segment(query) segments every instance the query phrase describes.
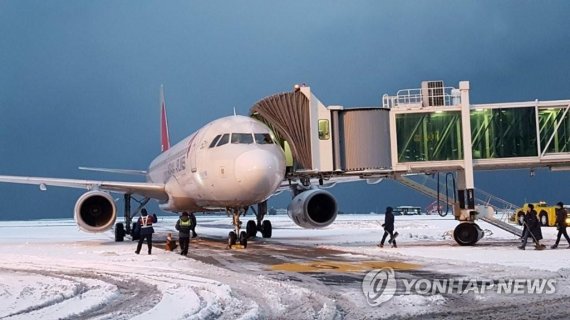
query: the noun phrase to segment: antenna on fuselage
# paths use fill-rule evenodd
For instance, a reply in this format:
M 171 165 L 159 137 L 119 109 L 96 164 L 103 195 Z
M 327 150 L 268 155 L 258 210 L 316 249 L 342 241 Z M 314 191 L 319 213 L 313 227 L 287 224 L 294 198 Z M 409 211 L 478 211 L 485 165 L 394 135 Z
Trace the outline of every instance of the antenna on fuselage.
M 237 116 L 236 109 L 234 105 L 233 110 L 234 116 Z
M 161 152 L 163 152 L 169 149 L 170 147 L 170 143 L 168 125 L 166 110 L 164 91 L 164 85 L 161 84 L 160 91 L 161 118 Z

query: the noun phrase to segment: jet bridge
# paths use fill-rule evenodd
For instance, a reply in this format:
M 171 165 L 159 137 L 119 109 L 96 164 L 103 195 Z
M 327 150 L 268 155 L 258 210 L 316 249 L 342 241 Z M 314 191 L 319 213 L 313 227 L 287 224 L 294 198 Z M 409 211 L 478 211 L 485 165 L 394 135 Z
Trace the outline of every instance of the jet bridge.
M 473 245 L 483 236 L 480 228 L 473 222 L 476 218 L 473 171 L 485 169 L 528 168 L 548 167 L 554 170 L 570 170 L 570 100 L 514 102 L 489 104 L 471 104 L 469 96 L 470 86 L 468 81 L 460 82 L 458 88 L 446 87 L 442 81 L 423 81 L 420 88 L 399 90 L 394 96 L 382 95 L 382 106 L 362 108 L 345 108 L 341 106 L 325 106 L 305 85 L 295 86 L 293 91 L 278 94 L 262 99 L 251 108 L 251 115 L 268 124 L 288 154 L 288 178 L 307 184 L 311 178 L 318 178 L 322 184 L 323 179 L 350 177 L 366 179 L 370 182 L 376 182 L 384 178 L 395 178 L 412 173 L 456 172 L 457 181 L 457 199 L 455 216 L 461 223 L 455 231 L 455 239 L 461 245 Z
M 391 171 L 391 161 L 389 120 L 390 110 L 385 108 L 359 108 L 345 109 L 340 106 L 331 106 L 327 107 L 311 93 L 310 87 L 305 86 L 297 86 L 293 92 L 281 93 L 264 98 L 255 104 L 249 112 L 252 116 L 266 123 L 273 131 L 277 139 L 283 146 L 288 156 L 288 165 L 292 174 L 297 175 L 304 175 L 312 177 L 317 177 L 343 174 L 359 174 L 365 171 L 387 174 Z

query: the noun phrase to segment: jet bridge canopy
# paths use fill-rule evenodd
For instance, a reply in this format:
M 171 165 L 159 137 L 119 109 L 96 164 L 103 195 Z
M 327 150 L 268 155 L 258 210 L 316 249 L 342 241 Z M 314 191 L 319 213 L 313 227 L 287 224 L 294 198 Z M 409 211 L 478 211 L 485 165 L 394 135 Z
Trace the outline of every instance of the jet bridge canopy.
M 300 90 L 293 92 L 288 92 L 276 94 L 265 98 L 257 102 L 250 110 L 251 115 L 265 123 L 273 130 L 279 140 L 284 140 L 288 142 L 298 167 L 304 169 L 308 169 L 312 168 L 311 150 L 310 127 L 309 100 Z

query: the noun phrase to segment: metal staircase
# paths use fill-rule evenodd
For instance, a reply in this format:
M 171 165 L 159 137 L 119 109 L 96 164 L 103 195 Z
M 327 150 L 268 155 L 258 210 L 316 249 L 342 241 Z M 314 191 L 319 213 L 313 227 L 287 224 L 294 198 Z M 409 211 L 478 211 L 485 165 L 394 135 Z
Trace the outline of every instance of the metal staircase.
M 477 197 L 475 199 L 476 204 L 492 207 L 495 212 L 502 212 L 503 219 L 498 219 L 493 216 L 488 216 L 482 217 L 479 219 L 503 230 L 520 237 L 522 236 L 522 230 L 506 221 L 508 219 L 509 213 L 512 213 L 517 207 L 516 205 L 495 196 L 480 189 L 477 189 L 476 195 L 482 195 L 485 199 Z M 427 175 L 423 175 L 423 182 L 419 182 L 406 176 L 397 176 L 395 180 L 402 184 L 424 194 L 437 199 L 438 198 L 437 185 L 437 181 L 429 176 Z M 439 200 L 453 207 L 454 201 L 453 193 L 456 191 L 452 190 L 450 197 L 442 196 L 440 191 Z M 440 190 L 445 190 L 445 186 L 440 183 Z M 435 187 L 428 185 L 429 184 L 435 184 Z

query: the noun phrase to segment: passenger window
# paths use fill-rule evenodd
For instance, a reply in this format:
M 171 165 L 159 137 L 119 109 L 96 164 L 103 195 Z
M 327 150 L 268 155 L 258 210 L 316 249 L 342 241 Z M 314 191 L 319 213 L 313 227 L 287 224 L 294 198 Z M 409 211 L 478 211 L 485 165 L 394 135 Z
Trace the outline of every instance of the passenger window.
M 329 120 L 324 119 L 320 119 L 318 122 L 318 131 L 319 139 L 322 140 L 326 140 L 330 139 Z
M 256 144 L 273 144 L 273 141 L 270 134 L 264 133 L 266 134 L 254 134 Z
M 231 139 L 231 143 L 234 144 L 249 144 L 253 143 L 253 139 L 252 134 L 248 133 L 233 133 Z
M 210 145 L 209 144 L 209 148 L 213 148 L 216 144 L 220 138 L 221 136 L 222 135 L 217 135 L 212 141 Z
M 217 147 L 227 144 L 229 141 L 229 134 L 224 134 L 219 140 L 217 146 Z

